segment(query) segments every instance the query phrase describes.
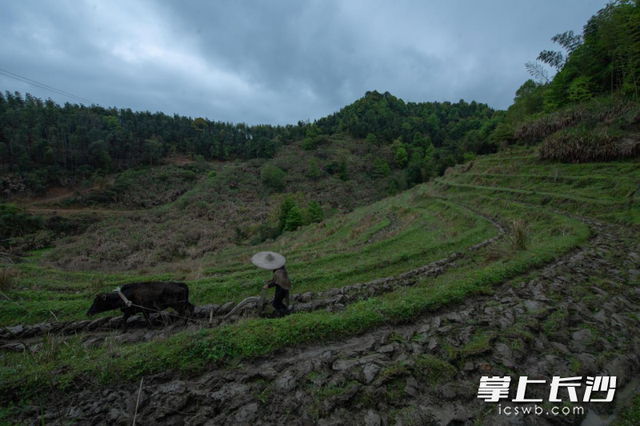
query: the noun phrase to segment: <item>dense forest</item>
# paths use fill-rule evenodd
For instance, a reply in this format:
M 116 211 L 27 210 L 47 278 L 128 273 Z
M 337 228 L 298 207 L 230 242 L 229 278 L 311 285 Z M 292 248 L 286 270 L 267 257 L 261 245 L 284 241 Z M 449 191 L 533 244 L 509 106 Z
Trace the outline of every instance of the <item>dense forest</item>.
M 27 188 L 39 193 L 50 185 L 61 185 L 71 180 L 88 179 L 100 174 L 115 172 L 142 165 L 154 165 L 173 153 L 213 160 L 271 158 L 280 146 L 305 138 L 307 148 L 312 149 L 326 140 L 326 136 L 344 131 L 356 138 L 367 137 L 379 144 L 396 143 L 395 150 L 401 149 L 408 157 L 418 155 L 422 161 L 429 150 L 463 139 L 471 141 L 463 150 L 475 152 L 490 152 L 493 148 L 483 145 L 493 124 L 491 117 L 494 111 L 483 104 L 458 102 L 407 104 L 387 93 L 368 92 L 365 97 L 335 114 L 312 124 L 305 122 L 284 126 L 233 124 L 160 113 L 139 112 L 123 109 L 67 104 L 60 106 L 50 100 L 43 101 L 31 96 L 8 92 L 0 96 L 0 165 L 3 172 L 23 176 Z M 457 160 L 462 161 L 462 152 L 453 148 L 450 153 L 458 153 Z M 448 165 L 456 164 L 456 158 L 447 158 Z M 402 141 L 413 148 L 407 153 Z M 400 159 L 397 163 L 403 168 L 406 161 Z
M 284 126 L 233 124 L 205 119 L 104 107 L 72 104 L 59 105 L 50 100 L 43 101 L 32 96 L 6 92 L 0 96 L 0 193 L 5 197 L 28 191 L 42 194 L 50 186 L 68 185 L 136 167 L 157 164 L 168 156 L 178 154 L 205 160 L 272 158 L 279 147 L 302 139 L 304 149 L 313 150 L 330 140 L 327 136 L 342 133 L 376 146 L 391 146 L 393 162 L 376 162 L 375 174 L 387 174 L 390 167 L 404 169 L 409 185 L 421 182 L 441 173 L 448 167 L 472 158 L 477 154 L 493 153 L 506 144 L 531 140 L 538 142 L 549 134 L 542 132 L 539 138 L 523 138 L 522 126 L 532 119 L 576 105 L 608 97 L 638 102 L 640 80 L 640 2 L 636 0 L 619 0 L 609 4 L 590 19 L 581 36 L 570 31 L 552 37 L 563 51 L 542 51 L 536 61 L 525 64 L 533 77 L 518 89 L 512 106 L 506 111 L 496 111 L 476 101 L 407 103 L 389 93 L 367 92 L 364 97 L 333 114 L 311 123 L 307 121 Z M 602 132 L 595 119 L 583 137 L 611 142 L 619 130 L 626 130 L 636 122 L 627 117 L 622 124 L 614 122 Z M 617 106 L 623 113 L 630 108 Z

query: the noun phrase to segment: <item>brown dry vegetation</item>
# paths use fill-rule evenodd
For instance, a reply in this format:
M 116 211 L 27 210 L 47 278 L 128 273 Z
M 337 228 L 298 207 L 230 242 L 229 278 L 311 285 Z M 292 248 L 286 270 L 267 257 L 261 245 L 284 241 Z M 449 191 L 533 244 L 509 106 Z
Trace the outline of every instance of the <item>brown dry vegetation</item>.
M 582 128 L 576 128 L 562 130 L 548 137 L 539 147 L 540 158 L 547 160 L 555 160 L 570 163 L 576 163 L 599 162 L 634 157 L 640 154 L 640 137 L 636 135 L 625 138 L 619 133 L 605 127 L 601 127 L 593 130 Z
M 633 157 L 640 154 L 640 142 L 635 135 L 628 136 L 630 132 L 637 131 L 640 125 L 640 108 L 637 103 L 623 98 L 613 96 L 591 100 L 591 102 L 574 105 L 556 112 L 529 120 L 519 125 L 516 130 L 515 137 L 525 143 L 530 144 L 541 142 L 539 149 L 540 158 L 570 163 L 602 162 Z
M 135 200 L 138 196 L 147 207 L 161 201 L 171 201 L 152 209 L 138 211 L 125 217 L 111 216 L 92 226 L 82 235 L 64 238 L 56 242 L 54 248 L 43 256 L 43 261 L 55 266 L 73 270 L 128 270 L 155 266 L 174 261 L 188 262 L 236 244 L 248 244 L 259 240 L 260 225 L 277 221 L 279 207 L 286 194 L 291 194 L 300 208 L 305 208 L 312 199 L 318 201 L 329 216 L 334 212 L 347 212 L 382 198 L 388 194 L 389 182 L 394 178 L 372 179 L 370 175 L 374 158 L 388 154 L 383 148 L 376 148 L 349 138 L 335 137 L 314 151 L 303 151 L 297 142 L 282 150 L 271 160 L 257 159 L 244 162 L 213 163 L 201 168 L 193 178 L 179 180 L 175 177 L 185 175 L 184 170 L 171 166 L 127 173 L 141 180 L 126 187 L 118 194 L 116 205 L 131 205 L 125 200 Z M 265 164 L 273 164 L 285 172 L 285 188 L 281 193 L 270 189 L 261 182 L 261 171 Z M 347 165 L 347 179 L 329 173 L 329 163 L 344 161 Z M 167 186 L 179 190 L 182 195 L 166 198 Z M 309 176 L 308 169 L 315 166 L 318 170 L 315 175 Z M 210 169 L 215 169 L 215 174 L 210 175 Z
M 8 291 L 12 290 L 15 279 L 18 274 L 16 269 L 12 268 L 0 268 L 0 291 Z
M 617 126 L 628 129 L 640 124 L 640 107 L 638 103 L 624 98 L 611 96 L 606 98 L 598 98 L 589 103 L 577 104 L 552 113 L 532 118 L 516 127 L 515 138 L 529 144 L 537 143 L 559 131 L 580 124 L 592 128 L 599 125 L 610 127 Z

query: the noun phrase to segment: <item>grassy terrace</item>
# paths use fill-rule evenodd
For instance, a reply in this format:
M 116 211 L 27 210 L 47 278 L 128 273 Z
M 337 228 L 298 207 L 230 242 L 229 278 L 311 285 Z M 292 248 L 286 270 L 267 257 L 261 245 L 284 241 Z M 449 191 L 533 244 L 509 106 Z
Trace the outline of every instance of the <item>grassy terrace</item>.
M 516 220 L 526 224 L 527 245 L 515 250 L 510 238 L 469 254 L 459 266 L 438 277 L 425 279 L 415 286 L 349 305 L 340 313 L 316 312 L 295 314 L 283 319 L 254 319 L 219 328 L 177 334 L 163 341 L 116 347 L 87 349 L 81 347 L 79 339 L 56 345 L 31 357 L 20 354 L 6 354 L 0 372 L 1 394 L 14 397 L 30 396 L 34 390 L 48 388 L 48 371 L 56 372 L 56 387 L 82 386 L 79 377 L 101 384 L 170 369 L 193 373 L 209 367 L 264 355 L 285 347 L 358 334 L 385 324 L 411 321 L 421 314 L 479 293 L 491 292 L 493 286 L 552 260 L 587 241 L 590 230 L 581 221 L 555 211 L 562 210 L 596 216 L 607 220 L 631 222 L 638 211 L 638 194 L 627 194 L 640 180 L 640 165 L 635 162 L 581 165 L 541 164 L 530 150 L 479 158 L 468 173 L 453 172 L 435 182 L 326 221 L 286 235 L 274 243 L 255 247 L 238 247 L 203 260 L 203 278 L 189 281 L 195 304 L 218 303 L 256 294 L 261 280 L 268 278 L 269 273 L 257 270 L 248 264 L 249 255 L 258 250 L 273 249 L 287 254 L 296 292 L 327 289 L 399 273 L 447 256 L 496 235 L 497 231 L 492 224 L 464 207 L 495 218 L 508 226 Z M 2 324 L 31 323 L 53 319 L 50 310 L 61 320 L 82 318 L 93 294 L 99 290 L 110 290 L 114 285 L 141 279 L 170 278 L 136 274 L 116 275 L 66 272 L 39 267 L 36 254 L 30 263 L 22 266 L 17 290 L 8 295 L 22 307 L 7 301 L 0 302 Z M 556 174 L 562 176 L 562 185 L 553 184 Z M 615 177 L 615 183 L 605 181 L 608 174 Z
M 602 163 L 576 164 L 565 164 L 539 161 L 533 149 L 516 149 L 509 153 L 496 154 L 476 161 L 470 171 L 463 173 L 453 173 L 446 177 L 437 180 L 437 184 L 445 187 L 448 194 L 479 194 L 521 201 L 579 214 L 593 216 L 606 221 L 629 225 L 640 225 L 640 164 L 639 160 Z
M 287 254 L 289 271 L 298 292 L 312 290 L 319 291 L 399 273 L 445 257 L 463 247 L 476 244 L 496 234 L 497 230 L 491 223 L 453 204 L 439 200 L 432 200 L 407 193 L 357 210 L 347 216 L 337 218 L 284 237 L 270 245 L 246 247 L 238 247 L 212 259 L 206 259 L 205 263 L 219 265 L 215 268 L 206 268 L 202 279 L 189 281 L 193 303 L 198 304 L 237 302 L 248 296 L 259 293 L 262 280 L 270 278 L 270 273 L 256 268 L 249 262 L 250 256 L 258 250 L 275 250 Z M 75 273 L 43 268 L 37 265 L 37 255 L 30 263 L 21 267 L 21 274 L 11 297 L 15 302 L 1 301 L 0 325 L 35 323 L 54 320 L 54 315 L 59 321 L 85 319 L 85 313 L 97 291 L 110 291 L 117 285 L 135 281 L 159 279 L 181 279 L 180 274 L 146 275 L 137 274 L 115 275 L 96 273 Z M 104 315 L 119 315 L 116 311 Z

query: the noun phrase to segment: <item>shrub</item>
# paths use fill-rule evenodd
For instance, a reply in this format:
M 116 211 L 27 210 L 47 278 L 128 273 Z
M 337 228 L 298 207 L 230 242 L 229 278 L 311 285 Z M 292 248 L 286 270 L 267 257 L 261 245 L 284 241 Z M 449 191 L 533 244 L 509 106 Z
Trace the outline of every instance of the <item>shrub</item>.
M 280 234 L 280 229 L 276 226 L 272 226 L 268 224 L 259 224 L 255 232 L 250 241 L 251 245 L 256 245 L 270 239 L 276 239 Z
M 308 223 L 315 223 L 324 221 L 325 215 L 322 206 L 315 200 L 310 202 L 307 211 Z
M 313 138 L 307 137 L 303 139 L 302 144 L 302 149 L 307 150 L 313 150 L 316 148 L 315 139 Z
M 15 278 L 17 277 L 17 271 L 13 268 L 0 268 L 0 291 L 6 292 L 11 291 L 15 282 Z
M 590 100 L 593 96 L 591 91 L 589 82 L 588 78 L 584 77 L 578 77 L 570 84 L 568 90 L 569 100 L 575 103 L 582 102 Z
M 261 171 L 261 177 L 262 183 L 266 186 L 275 190 L 280 190 L 284 188 L 285 184 L 284 177 L 285 179 L 286 174 L 283 170 L 271 164 L 266 164 Z
M 511 222 L 510 227 L 510 234 L 506 239 L 513 250 L 525 250 L 528 248 L 530 241 L 530 232 L 529 228 L 527 224 L 524 220 L 518 219 Z
M 476 159 L 476 155 L 474 153 L 470 152 L 465 152 L 463 155 L 463 162 L 466 163 L 470 161 L 472 161 Z
M 378 178 L 387 177 L 391 173 L 391 169 L 388 163 L 380 158 L 379 157 L 374 160 L 373 170 L 372 175 L 373 173 L 373 177 Z
M 339 161 L 333 161 L 326 166 L 326 170 L 329 174 L 333 175 L 337 175 L 343 181 L 348 179 L 346 161 L 337 162 Z
M 44 223 L 41 217 L 32 215 L 25 210 L 13 204 L 0 204 L 0 234 L 6 238 L 13 238 L 25 235 L 36 231 L 43 228 Z M 1 243 L 8 243 L 8 240 L 3 239 Z
M 300 227 L 303 223 L 303 216 L 301 211 L 295 204 L 289 211 L 285 222 L 284 231 L 294 231 Z
M 308 162 L 308 164 L 306 172 L 306 177 L 312 180 L 317 180 L 320 176 L 320 170 L 318 166 L 317 161 L 313 158 L 311 158 Z
M 512 256 L 518 252 L 526 250 L 530 246 L 531 238 L 531 233 L 530 229 L 525 221 L 518 219 L 509 223 L 507 232 L 499 243 L 492 245 L 487 254 L 487 260 L 492 260 L 494 261 L 503 258 L 507 258 Z
M 180 169 L 179 174 L 180 177 L 186 180 L 195 180 L 196 176 L 196 175 L 193 171 L 184 169 Z

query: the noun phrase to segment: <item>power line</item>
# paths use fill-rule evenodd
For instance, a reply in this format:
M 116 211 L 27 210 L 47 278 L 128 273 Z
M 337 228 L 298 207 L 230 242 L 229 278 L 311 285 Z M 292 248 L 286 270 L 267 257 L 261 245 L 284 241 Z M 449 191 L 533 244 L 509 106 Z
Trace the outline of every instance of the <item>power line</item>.
M 70 93 L 36 81 L 11 72 L 0 68 L 0 75 L 2 75 L 40 88 L 46 90 L 68 97 L 78 101 L 82 103 L 97 104 L 92 101 Z
M 0 74 L 41 88 L 59 94 L 69 97 L 82 102 L 91 103 L 95 103 L 90 100 L 74 95 L 70 93 L 36 81 L 2 69 L 0 69 Z

